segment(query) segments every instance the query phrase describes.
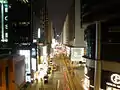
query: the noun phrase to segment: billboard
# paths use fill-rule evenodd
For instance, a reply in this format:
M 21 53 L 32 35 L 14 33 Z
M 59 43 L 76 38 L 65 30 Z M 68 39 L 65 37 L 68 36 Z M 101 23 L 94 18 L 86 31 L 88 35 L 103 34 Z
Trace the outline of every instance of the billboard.
M 84 48 L 71 48 L 71 61 L 83 61 L 85 60 L 81 57 L 84 55 Z

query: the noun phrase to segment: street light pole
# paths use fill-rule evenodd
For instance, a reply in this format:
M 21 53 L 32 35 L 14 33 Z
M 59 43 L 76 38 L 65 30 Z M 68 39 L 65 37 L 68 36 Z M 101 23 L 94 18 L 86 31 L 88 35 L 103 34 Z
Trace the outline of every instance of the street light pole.
M 97 20 L 96 25 L 96 46 L 95 59 L 96 59 L 95 62 L 95 66 L 94 79 L 94 90 L 102 90 L 100 89 L 101 87 L 101 62 L 100 58 L 101 54 L 100 56 L 101 52 L 101 44 L 100 46 L 101 40 L 101 22 L 98 22 Z

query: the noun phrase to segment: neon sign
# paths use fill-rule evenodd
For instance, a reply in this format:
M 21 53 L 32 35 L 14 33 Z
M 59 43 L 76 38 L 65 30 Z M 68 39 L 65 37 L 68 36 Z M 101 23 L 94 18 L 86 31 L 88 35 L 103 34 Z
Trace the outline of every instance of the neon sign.
M 1 37 L 1 41 L 4 42 L 8 42 L 8 2 L 0 2 L 1 4 L 1 35 L 2 33 Z M 4 1 L 5 0 L 3 0 L 3 1 Z

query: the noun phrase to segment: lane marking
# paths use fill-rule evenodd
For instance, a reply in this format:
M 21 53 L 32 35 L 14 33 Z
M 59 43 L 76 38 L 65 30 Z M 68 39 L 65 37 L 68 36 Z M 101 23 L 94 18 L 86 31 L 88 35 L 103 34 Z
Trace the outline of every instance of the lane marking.
M 57 83 L 57 89 L 59 89 L 60 85 L 60 80 L 58 80 Z

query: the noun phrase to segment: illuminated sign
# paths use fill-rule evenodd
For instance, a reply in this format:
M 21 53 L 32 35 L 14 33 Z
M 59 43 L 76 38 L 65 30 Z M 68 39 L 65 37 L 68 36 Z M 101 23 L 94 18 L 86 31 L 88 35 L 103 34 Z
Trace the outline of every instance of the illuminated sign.
M 86 79 L 85 77 L 83 85 L 84 90 L 89 90 L 90 85 L 90 81 L 87 77 Z
M 4 5 L 4 31 L 5 35 L 4 33 L 5 37 L 5 40 L 7 43 L 8 39 L 8 4 L 6 2 Z
M 8 3 L 6 2 L 0 2 L 1 4 L 1 41 L 4 42 L 8 42 Z M 4 1 L 6 0 L 2 0 Z
M 36 56 L 36 52 L 35 48 L 32 48 L 32 55 L 33 57 Z
M 111 77 L 111 81 L 115 84 L 120 84 L 120 75 L 116 74 L 112 74 Z
M 38 28 L 38 38 L 42 37 L 41 36 L 40 28 Z
M 36 70 L 36 58 L 31 58 L 31 63 L 32 61 L 31 65 L 32 63 L 32 68 L 35 72 Z
M 88 70 L 86 66 L 84 69 L 84 73 L 87 74 L 88 72 Z

